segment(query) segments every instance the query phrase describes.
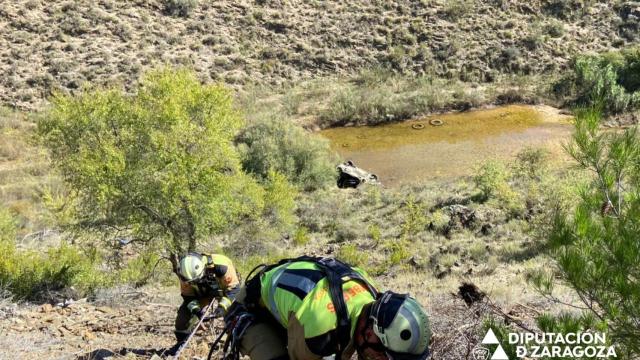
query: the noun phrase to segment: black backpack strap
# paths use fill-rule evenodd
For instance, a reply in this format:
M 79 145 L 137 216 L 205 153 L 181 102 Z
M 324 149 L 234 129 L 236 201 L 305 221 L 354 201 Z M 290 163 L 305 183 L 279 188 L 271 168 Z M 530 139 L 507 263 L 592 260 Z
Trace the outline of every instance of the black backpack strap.
M 351 338 L 350 332 L 351 324 L 347 310 L 342 287 L 345 281 L 355 280 L 363 284 L 375 299 L 378 297 L 378 291 L 369 281 L 360 274 L 356 272 L 348 265 L 334 258 L 327 258 L 307 256 L 302 256 L 295 258 L 283 259 L 276 264 L 265 266 L 254 276 L 250 279 L 247 279 L 247 299 L 250 307 L 252 302 L 257 303 L 260 296 L 260 279 L 263 274 L 272 269 L 287 263 L 303 261 L 315 263 L 327 277 L 329 285 L 329 291 L 331 298 L 337 317 L 337 326 L 336 330 L 338 341 L 335 360 L 340 360 L 343 352 L 349 343 Z
M 356 272 L 348 265 L 334 258 L 319 258 L 314 261 L 326 274 L 329 282 L 329 291 L 337 317 L 337 326 L 336 330 L 337 334 L 338 342 L 335 359 L 340 360 L 343 352 L 349 343 L 351 338 L 350 330 L 351 324 L 348 314 L 342 287 L 344 281 L 353 280 L 357 280 L 363 283 L 372 295 L 377 298 L 378 291 L 362 276 Z

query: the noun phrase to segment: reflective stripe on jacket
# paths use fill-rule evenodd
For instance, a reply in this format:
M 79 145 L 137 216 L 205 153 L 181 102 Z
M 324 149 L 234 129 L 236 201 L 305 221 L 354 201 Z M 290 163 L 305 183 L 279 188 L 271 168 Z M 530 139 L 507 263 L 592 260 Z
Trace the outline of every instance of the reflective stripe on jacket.
M 337 317 L 329 291 L 328 282 L 324 273 L 313 262 L 299 261 L 284 264 L 274 268 L 262 275 L 261 282 L 261 299 L 263 304 L 276 319 L 286 328 L 291 329 L 290 322 L 290 316 L 294 316 L 304 332 L 304 338 L 307 345 L 313 353 L 324 356 L 332 354 L 338 340 L 335 333 L 337 325 Z M 375 299 L 363 284 L 355 280 L 348 280 L 343 283 L 343 291 L 351 328 L 350 334 L 352 338 L 360 314 L 365 305 L 372 303 Z M 370 281 L 366 273 L 358 268 L 353 269 Z M 293 328 L 301 328 L 296 324 Z

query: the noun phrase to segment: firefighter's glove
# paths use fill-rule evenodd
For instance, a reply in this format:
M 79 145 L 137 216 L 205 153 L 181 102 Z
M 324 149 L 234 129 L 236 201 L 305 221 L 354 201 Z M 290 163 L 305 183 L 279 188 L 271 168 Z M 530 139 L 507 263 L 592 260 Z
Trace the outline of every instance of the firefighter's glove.
M 198 319 L 202 319 L 205 314 L 205 310 L 198 308 L 194 308 L 193 307 L 192 312 L 193 315 L 198 317 Z
M 223 296 L 218 301 L 218 307 L 222 309 L 225 312 L 229 309 L 232 304 L 232 300 L 230 298 Z

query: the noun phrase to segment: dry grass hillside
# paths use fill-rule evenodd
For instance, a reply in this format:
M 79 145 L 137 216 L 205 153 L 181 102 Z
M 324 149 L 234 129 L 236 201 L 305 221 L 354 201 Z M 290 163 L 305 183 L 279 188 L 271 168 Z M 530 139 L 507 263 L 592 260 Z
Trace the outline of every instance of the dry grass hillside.
M 33 109 L 55 90 L 75 90 L 86 84 L 131 83 L 147 68 L 165 64 L 191 66 L 206 81 L 214 80 L 239 85 L 248 83 L 279 84 L 326 75 L 349 75 L 361 68 L 386 67 L 408 74 L 428 74 L 473 81 L 491 81 L 502 73 L 548 73 L 563 68 L 572 56 L 579 53 L 620 48 L 637 41 L 639 4 L 635 2 L 558 0 L 513 1 L 499 0 L 410 0 L 378 1 L 349 0 L 339 2 L 267 0 L 247 1 L 145 0 L 127 1 L 105 0 L 95 1 L 79 0 L 67 1 L 19 0 L 0 2 L 0 70 L 4 75 L 0 81 L 0 102 L 10 106 Z
M 290 123 L 316 130 L 328 127 L 386 123 L 449 110 L 466 110 L 489 104 L 553 102 L 549 84 L 566 73 L 575 55 L 618 50 L 640 44 L 640 2 L 580 0 L 129 0 L 0 0 L 0 107 L 0 226 L 11 230 L 4 243 L 17 246 L 0 259 L 0 277 L 30 280 L 32 293 L 20 294 L 8 286 L 18 282 L 0 281 L 0 351 L 0 358 L 95 359 L 152 359 L 173 343 L 173 318 L 181 299 L 168 262 L 161 262 L 162 244 L 138 244 L 106 233 L 74 230 L 69 181 L 53 166 L 42 138 L 37 137 L 38 121 L 49 116 L 42 110 L 53 92 L 80 92 L 84 86 L 123 85 L 130 89 L 147 70 L 163 66 L 188 66 L 205 82 L 221 81 L 238 90 L 234 105 L 242 111 L 247 123 L 235 144 L 248 176 L 260 179 L 263 154 L 301 189 L 296 196 L 287 186 L 275 194 L 295 205 L 282 205 L 256 219 L 243 221 L 222 234 L 208 235 L 200 241 L 201 250 L 222 252 L 232 257 L 243 277 L 257 264 L 305 254 L 336 257 L 367 270 L 382 288 L 411 293 L 426 307 L 433 323 L 432 358 L 442 360 L 470 359 L 490 320 L 519 330 L 539 329 L 535 319 L 542 314 L 572 310 L 579 297 L 568 287 L 560 285 L 554 290 L 561 302 L 541 295 L 529 278 L 538 271 L 556 269 L 544 245 L 555 210 L 574 207 L 580 186 L 589 182 L 588 173 L 555 165 L 555 154 L 540 148 L 527 148 L 504 161 L 469 162 L 470 176 L 391 186 L 367 186 L 337 192 L 334 180 L 314 190 L 302 190 L 301 170 L 290 165 L 292 158 L 305 158 L 303 169 L 312 173 L 334 171 L 335 157 L 327 153 L 307 158 L 307 149 L 327 144 Z M 63 261 L 77 265 L 67 284 L 50 285 L 51 272 Z M 183 358 L 202 359 L 214 334 L 202 332 Z M 609 83 L 613 95 L 631 95 Z

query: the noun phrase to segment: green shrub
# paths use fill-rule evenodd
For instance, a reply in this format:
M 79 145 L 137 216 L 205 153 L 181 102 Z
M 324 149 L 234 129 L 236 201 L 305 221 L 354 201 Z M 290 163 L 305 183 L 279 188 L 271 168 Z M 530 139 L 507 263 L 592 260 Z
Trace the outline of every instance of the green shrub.
M 198 4 L 198 0 L 164 0 L 165 12 L 170 15 L 177 16 L 186 17 L 196 8 Z
M 403 238 L 416 234 L 424 230 L 428 223 L 428 219 L 426 215 L 426 206 L 423 204 L 416 201 L 410 196 L 405 203 L 405 211 L 404 220 L 401 226 L 401 233 Z
M 75 196 L 74 226 L 110 233 L 114 227 L 131 231 L 134 237 L 168 242 L 171 251 L 175 253 L 196 249 L 197 239 L 220 232 L 247 218 L 261 216 L 265 192 L 255 181 L 241 171 L 240 160 L 232 141 L 244 121 L 232 107 L 232 92 L 219 85 L 203 85 L 191 71 L 166 69 L 146 74 L 132 96 L 117 89 L 88 89 L 76 95 L 58 95 L 53 100 L 53 108 L 38 124 L 38 133 L 51 154 L 52 162 L 62 174 L 66 184 Z
M 519 64 L 518 62 L 522 55 L 522 53 L 520 49 L 514 46 L 510 46 L 503 49 L 498 53 L 499 55 L 493 60 L 493 64 L 496 68 L 504 70 L 516 71 L 519 70 Z
M 265 185 L 265 194 L 263 218 L 269 219 L 269 221 L 277 227 L 287 227 L 293 224 L 294 220 L 295 201 L 297 194 L 296 188 L 289 183 L 285 176 L 273 171 L 269 171 L 267 182 Z
M 397 240 L 395 241 L 388 241 L 385 245 L 385 250 L 388 251 L 387 263 L 389 266 L 402 265 L 411 256 L 411 252 L 409 250 L 410 246 L 407 240 Z
M 601 56 L 581 56 L 575 59 L 572 64 L 573 73 L 563 78 L 554 85 L 554 91 L 557 96 L 567 98 L 570 105 L 587 107 L 600 106 L 606 114 L 616 114 L 637 108 L 640 104 L 640 93 L 636 92 L 640 77 L 636 73 L 640 65 L 637 65 L 637 57 L 630 51 L 630 61 L 614 61 L 622 59 L 608 54 Z
M 448 227 L 450 220 L 450 216 L 441 209 L 438 209 L 429 215 L 429 219 L 430 229 L 432 226 L 434 230 L 438 232 L 441 232 Z
M 340 243 L 352 241 L 357 239 L 360 235 L 359 228 L 350 223 L 348 223 L 345 221 L 340 221 L 335 223 L 334 236 L 335 242 Z
M 369 206 L 375 207 L 379 206 L 382 202 L 382 194 L 380 188 L 377 186 L 370 186 L 372 187 L 367 187 L 363 201 L 363 204 Z
M 16 222 L 12 215 L 8 210 L 3 207 L 0 207 L 0 242 L 4 242 L 9 243 L 15 241 L 15 237 L 17 233 Z
M 506 191 L 509 186 L 507 182 L 510 175 L 505 165 L 501 162 L 493 160 L 489 160 L 480 166 L 473 178 L 475 185 L 480 189 L 482 198 L 486 200 L 501 193 Z
M 345 244 L 340 247 L 337 253 L 337 258 L 353 266 L 356 266 L 362 268 L 366 265 L 365 258 L 362 251 L 353 243 L 348 243 L 350 244 Z
M 136 287 L 142 286 L 150 280 L 152 276 L 156 276 L 156 280 L 161 280 L 159 281 L 170 279 L 174 281 L 175 279 L 173 274 L 170 270 L 170 266 L 166 266 L 167 264 L 161 263 L 161 258 L 158 254 L 158 252 L 151 249 L 146 250 L 148 251 L 143 251 L 137 256 L 125 263 L 122 268 L 115 272 L 113 277 L 110 281 L 109 285 L 114 284 L 131 284 Z M 164 271 L 164 272 L 158 271 L 160 265 L 166 265 L 161 267 Z M 158 274 L 155 273 L 157 270 Z
M 456 20 L 462 18 L 466 16 L 473 11 L 474 5 L 473 1 L 469 0 L 454 0 L 450 1 L 447 1 L 444 9 L 444 13 L 449 19 Z
M 539 32 L 535 32 L 526 36 L 523 40 L 523 44 L 526 48 L 530 50 L 534 50 L 538 48 L 543 44 L 545 39 L 544 38 Z
M 551 15 L 560 19 L 566 20 L 570 20 L 582 15 L 586 9 L 590 6 L 593 1 L 589 0 L 545 0 L 542 4 L 543 11 Z
M 637 173 L 640 162 L 640 138 L 635 128 L 620 132 L 608 132 L 600 128 L 601 113 L 596 109 L 576 111 L 575 130 L 572 144 L 566 148 L 582 169 L 591 171 L 594 175 L 592 183 L 581 190 L 579 202 L 575 209 L 561 210 L 557 212 L 546 244 L 557 265 L 557 274 L 542 273 L 532 277 L 532 281 L 540 291 L 548 297 L 552 297 L 554 279 L 559 279 L 575 291 L 581 301 L 586 314 L 601 319 L 608 329 L 608 337 L 633 358 L 640 355 L 640 302 L 640 249 L 637 236 L 640 223 L 640 178 Z M 572 319 L 555 318 L 556 322 L 567 325 Z
M 159 259 L 157 252 L 146 251 L 123 264 L 119 263 L 113 268 L 104 262 L 104 258 L 94 245 L 82 249 L 76 245 L 70 245 L 63 242 L 58 246 L 42 249 L 17 249 L 15 242 L 15 223 L 9 213 L 5 209 L 0 208 L 0 284 L 12 294 L 14 299 L 19 300 L 51 301 L 61 296 L 84 296 L 92 293 L 99 288 L 119 284 L 131 284 L 135 286 L 141 286 L 149 280 L 155 265 Z
M 405 116 L 399 112 L 401 102 L 397 98 L 393 92 L 386 86 L 376 86 L 372 88 L 366 88 L 356 89 L 348 88 L 340 90 L 331 100 L 327 109 L 320 113 L 320 118 L 323 123 L 332 123 L 332 125 L 343 125 L 349 123 L 359 123 L 365 121 L 369 123 L 381 123 L 401 119 Z
M 421 77 L 413 79 L 407 79 L 397 75 L 386 69 L 376 69 L 365 71 L 353 79 L 353 85 L 339 88 L 330 99 L 328 106 L 319 113 L 320 121 L 323 126 L 330 126 L 343 125 L 348 123 L 367 124 L 378 124 L 406 119 L 417 114 L 426 113 L 430 108 L 444 105 L 443 92 L 438 87 L 433 85 L 430 77 Z
M 296 230 L 293 236 L 293 241 L 295 245 L 299 246 L 303 246 L 307 244 L 311 239 L 309 235 L 307 227 L 301 226 L 296 229 Z
M 546 31 L 549 36 L 556 38 L 563 36 L 565 31 L 564 25 L 562 22 L 558 21 L 551 21 L 545 28 Z
M 548 168 L 549 152 L 543 148 L 537 148 L 527 147 L 519 152 L 516 156 L 516 161 L 513 166 L 515 175 L 529 179 L 534 179 L 539 180 L 546 172 Z
M 616 53 L 603 54 L 602 58 L 605 63 L 611 64 L 618 75 L 618 83 L 625 88 L 626 91 L 630 93 L 634 93 L 640 90 L 640 47 L 634 47 L 632 48 L 628 48 Z
M 236 140 L 237 146 L 241 154 L 241 159 L 244 170 L 262 179 L 267 179 L 270 169 L 283 175 L 292 183 L 307 191 L 321 188 L 335 180 L 335 174 L 334 161 L 327 141 L 311 134 L 288 121 L 281 119 L 272 119 L 259 122 L 244 129 Z
M 473 179 L 476 185 L 481 190 L 480 197 L 483 201 L 491 200 L 496 201 L 498 207 L 507 211 L 512 217 L 520 217 L 525 209 L 525 204 L 521 195 L 510 183 L 513 174 L 509 170 L 501 161 L 490 160 L 481 165 Z
M 376 224 L 370 224 L 368 227 L 368 235 L 370 239 L 374 242 L 374 246 L 378 244 L 379 244 L 382 238 L 380 227 Z
M 574 68 L 576 75 L 576 86 L 583 91 L 578 93 L 578 103 L 583 105 L 598 104 L 602 104 L 607 112 L 614 113 L 620 113 L 626 110 L 631 101 L 631 97 L 622 86 L 618 85 L 618 75 L 611 64 L 604 64 L 599 58 L 589 57 L 584 57 L 576 60 Z
M 95 259 L 88 256 L 73 246 L 63 244 L 45 251 L 27 250 L 18 250 L 13 242 L 2 240 L 0 244 L 0 249 L 3 255 L 0 259 L 0 283 L 10 291 L 16 300 L 37 300 L 50 299 L 57 292 L 73 287 L 77 294 L 86 294 L 106 283 L 107 279 L 105 274 L 96 270 L 94 263 Z

